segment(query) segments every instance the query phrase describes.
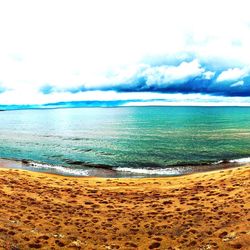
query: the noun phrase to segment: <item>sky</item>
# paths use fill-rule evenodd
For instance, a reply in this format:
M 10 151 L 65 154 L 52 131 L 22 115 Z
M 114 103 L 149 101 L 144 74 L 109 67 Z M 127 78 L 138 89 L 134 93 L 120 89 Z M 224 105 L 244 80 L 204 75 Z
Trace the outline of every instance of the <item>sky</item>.
M 246 0 L 143 0 L 93 0 L 89 1 L 79 0 L 15 0 L 0 0 L 0 107 L 12 107 L 44 106 L 53 107 L 63 105 L 89 106 L 144 105 L 185 105 L 214 106 L 235 105 L 250 106 L 250 17 L 249 12 L 250 2 Z

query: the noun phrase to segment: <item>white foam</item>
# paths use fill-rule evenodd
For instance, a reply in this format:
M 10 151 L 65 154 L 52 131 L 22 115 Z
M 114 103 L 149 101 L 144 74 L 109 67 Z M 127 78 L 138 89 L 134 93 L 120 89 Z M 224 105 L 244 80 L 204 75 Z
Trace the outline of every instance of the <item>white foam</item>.
M 126 172 L 139 174 L 152 175 L 178 175 L 184 171 L 182 170 L 176 168 L 158 169 L 149 169 L 135 168 L 119 167 L 114 169 L 117 171 L 124 172 Z
M 250 163 L 250 157 L 246 157 L 246 158 L 235 159 L 228 161 L 231 163 Z
M 219 160 L 219 161 L 212 163 L 212 165 L 215 165 L 220 164 L 224 162 L 223 160 Z
M 33 168 L 51 171 L 52 170 L 57 173 L 68 175 L 77 176 L 89 176 L 89 172 L 88 170 L 78 169 L 74 169 L 61 166 L 55 165 L 44 164 L 32 162 L 33 163 L 29 163 L 29 167 L 30 166 Z

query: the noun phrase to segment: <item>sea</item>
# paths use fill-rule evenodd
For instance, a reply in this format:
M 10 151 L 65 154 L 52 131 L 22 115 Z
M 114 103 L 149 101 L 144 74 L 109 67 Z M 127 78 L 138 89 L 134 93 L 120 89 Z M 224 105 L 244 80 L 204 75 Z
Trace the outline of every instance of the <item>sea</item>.
M 115 108 L 79 108 L 57 109 L 17 110 L 0 112 L 0 159 L 7 159 L 15 162 L 14 167 L 18 168 L 64 175 L 77 176 L 124 177 L 145 177 L 174 176 L 192 173 L 226 168 L 250 162 L 250 107 L 117 107 Z

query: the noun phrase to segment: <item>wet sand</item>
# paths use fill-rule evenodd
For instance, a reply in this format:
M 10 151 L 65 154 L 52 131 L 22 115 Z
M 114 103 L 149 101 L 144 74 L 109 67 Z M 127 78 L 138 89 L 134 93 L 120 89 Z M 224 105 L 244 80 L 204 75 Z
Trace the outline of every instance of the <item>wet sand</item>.
M 68 177 L 3 168 L 0 169 L 0 249 L 123 249 L 226 249 L 250 249 L 250 170 L 249 166 L 237 168 L 189 175 L 180 177 L 135 179 L 80 178 Z

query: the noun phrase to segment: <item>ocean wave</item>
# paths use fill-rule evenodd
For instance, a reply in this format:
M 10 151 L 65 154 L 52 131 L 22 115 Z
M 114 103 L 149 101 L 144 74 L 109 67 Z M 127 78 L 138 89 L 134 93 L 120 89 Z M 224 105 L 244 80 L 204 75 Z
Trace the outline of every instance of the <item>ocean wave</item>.
M 213 165 L 225 164 L 230 163 L 230 160 L 221 160 L 211 163 Z
M 78 169 L 74 169 L 57 165 L 52 165 L 40 163 L 33 162 L 29 162 L 27 165 L 30 167 L 32 167 L 34 169 L 45 171 L 46 171 L 63 175 L 78 176 L 89 176 L 89 172 L 88 170 Z
M 119 172 L 125 172 L 133 174 L 153 175 L 160 175 L 173 176 L 187 173 L 189 169 L 187 168 L 164 168 L 158 169 L 160 168 L 155 169 L 137 168 L 119 167 L 115 168 L 115 170 Z
M 153 164 L 143 163 L 136 166 L 116 166 L 101 164 L 97 164 L 81 161 L 72 160 L 68 159 L 64 159 L 64 163 L 67 163 L 67 165 L 55 165 L 48 163 L 44 162 L 38 162 L 30 160 L 23 159 L 21 160 L 9 159 L 10 163 L 9 162 L 10 167 L 24 169 L 34 171 L 51 173 L 68 176 L 88 176 L 111 177 L 133 177 L 168 176 L 174 176 L 183 175 L 191 173 L 208 171 L 227 168 L 246 164 L 250 162 L 250 157 L 241 158 L 228 160 L 222 160 L 215 162 L 207 163 L 203 162 L 199 164 L 200 163 L 187 163 L 183 162 L 175 165 L 162 166 L 158 164 Z
M 247 158 L 242 158 L 230 160 L 229 162 L 232 163 L 241 163 L 239 164 L 243 163 L 242 164 L 246 163 L 250 163 L 250 157 L 245 157 Z
M 243 164 L 250 163 L 250 157 L 244 157 L 246 158 L 242 158 L 227 160 L 220 160 L 213 163 L 212 163 L 213 165 L 226 164 L 234 163 L 239 164 Z
M 236 166 L 239 164 L 243 164 L 250 163 L 250 157 L 245 157 L 247 158 L 243 158 L 228 160 L 222 160 L 211 163 L 196 163 L 192 164 L 188 163 L 184 163 L 183 165 L 177 164 L 179 165 L 166 166 L 166 168 L 137 168 L 123 167 L 119 167 L 115 168 L 116 171 L 131 174 L 153 175 L 166 176 L 173 176 L 182 175 L 190 173 L 207 171 L 214 170 L 222 168 L 226 168 Z
M 88 162 L 75 160 L 67 159 L 63 159 L 65 163 L 67 163 L 69 165 L 81 167 L 85 167 L 90 168 L 100 169 L 113 170 L 113 166 L 105 164 L 97 164 L 96 162 L 96 164 Z

